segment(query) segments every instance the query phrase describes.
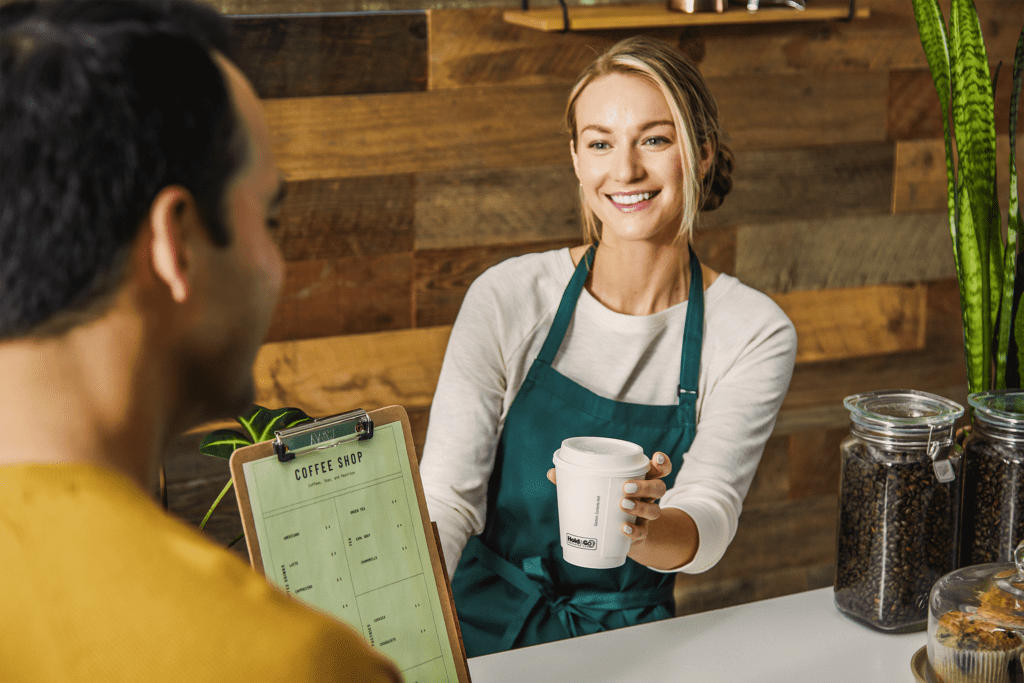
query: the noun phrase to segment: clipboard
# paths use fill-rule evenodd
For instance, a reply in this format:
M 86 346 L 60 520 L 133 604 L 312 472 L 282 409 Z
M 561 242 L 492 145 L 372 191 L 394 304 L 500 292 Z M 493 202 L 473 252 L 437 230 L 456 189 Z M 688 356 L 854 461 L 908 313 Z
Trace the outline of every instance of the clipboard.
M 281 590 L 348 624 L 401 668 L 407 683 L 426 682 L 470 683 L 467 660 L 437 533 L 428 515 L 407 413 L 400 405 L 367 412 L 360 409 L 274 433 L 277 438 L 235 450 L 229 461 L 252 567 Z

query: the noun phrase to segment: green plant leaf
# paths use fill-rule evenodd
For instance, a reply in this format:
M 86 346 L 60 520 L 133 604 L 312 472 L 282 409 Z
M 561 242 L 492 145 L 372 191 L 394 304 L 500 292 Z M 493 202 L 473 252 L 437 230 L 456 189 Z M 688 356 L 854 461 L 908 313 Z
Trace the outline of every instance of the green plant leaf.
M 971 219 L 977 238 L 987 327 L 991 331 L 998 306 L 1002 278 L 1000 220 L 994 194 L 996 154 L 993 93 L 990 73 L 979 20 L 973 0 L 952 0 L 949 32 L 953 125 L 958 165 L 958 185 L 969 187 Z M 966 225 L 963 214 L 968 209 L 960 202 L 958 230 Z
M 958 211 L 958 195 L 956 191 L 956 175 L 949 117 L 951 95 L 949 42 L 945 22 L 937 0 L 913 0 L 913 6 L 920 36 L 941 108 L 944 137 L 947 179 L 947 206 L 955 266 L 958 274 L 960 273 L 960 255 L 957 243 Z
M 236 449 L 253 443 L 246 435 L 231 429 L 222 429 L 209 433 L 202 441 L 199 449 L 202 454 L 225 459 L 229 459 Z
M 1019 112 L 1019 105 L 1024 77 L 1024 29 L 1022 29 L 1015 51 L 1009 125 L 1009 138 L 1010 146 L 1009 165 L 1010 171 L 1008 237 L 1008 241 L 1017 240 L 1021 230 L 1024 230 L 1024 220 L 1020 209 L 1017 169 L 1014 154 L 1016 147 L 1015 138 Z M 1017 343 L 1018 361 L 1018 375 L 1015 388 L 1020 388 L 1020 375 L 1024 373 L 1024 308 L 1018 301 L 1016 318 L 1014 322 L 1014 338 Z
M 247 430 L 254 444 L 274 438 L 274 432 L 293 427 L 314 420 L 298 408 L 286 407 L 272 410 L 254 404 L 247 414 L 238 418 L 239 423 Z
M 960 229 L 958 233 L 959 247 L 961 251 L 961 270 L 960 274 L 961 306 L 963 317 L 969 392 L 973 393 L 990 390 L 991 372 L 990 357 L 991 335 L 984 284 L 986 270 L 981 265 L 978 242 L 975 237 L 972 219 L 970 187 L 963 183 L 960 187 Z

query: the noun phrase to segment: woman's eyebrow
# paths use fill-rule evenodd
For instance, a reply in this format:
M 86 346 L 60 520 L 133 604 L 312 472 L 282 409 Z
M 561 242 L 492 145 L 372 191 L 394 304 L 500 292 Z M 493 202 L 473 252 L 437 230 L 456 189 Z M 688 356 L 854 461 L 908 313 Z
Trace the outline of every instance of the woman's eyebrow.
M 640 128 L 641 132 L 660 126 L 666 126 L 675 127 L 674 121 L 670 120 L 655 120 L 643 124 Z M 590 124 L 580 129 L 580 134 L 584 133 L 590 130 L 596 131 L 601 134 L 609 135 L 613 132 L 604 127 L 597 124 Z

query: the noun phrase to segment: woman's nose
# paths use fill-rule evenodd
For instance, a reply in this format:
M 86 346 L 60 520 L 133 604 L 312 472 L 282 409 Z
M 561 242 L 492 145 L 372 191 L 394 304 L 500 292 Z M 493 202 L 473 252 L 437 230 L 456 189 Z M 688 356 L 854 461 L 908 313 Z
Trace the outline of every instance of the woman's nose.
M 642 178 L 644 174 L 644 169 L 638 154 L 638 150 L 632 147 L 620 147 L 616 152 L 616 156 L 614 170 L 616 180 L 620 182 L 631 182 Z

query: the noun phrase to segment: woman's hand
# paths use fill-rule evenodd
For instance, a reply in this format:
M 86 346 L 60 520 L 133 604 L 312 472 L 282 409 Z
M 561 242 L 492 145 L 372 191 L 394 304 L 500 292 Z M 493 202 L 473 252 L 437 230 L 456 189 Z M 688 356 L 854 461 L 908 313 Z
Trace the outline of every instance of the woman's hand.
M 624 498 L 619 502 L 622 510 L 630 514 L 636 515 L 636 523 L 623 525 L 622 532 L 630 538 L 633 545 L 641 543 L 646 539 L 648 532 L 648 522 L 658 519 L 661 514 L 661 508 L 656 502 L 666 493 L 667 487 L 662 479 L 670 473 L 672 468 L 671 462 L 664 453 L 658 452 L 651 457 L 651 464 L 644 480 L 628 480 L 623 487 Z
M 624 496 L 619 503 L 623 511 L 636 516 L 636 523 L 623 525 L 621 532 L 629 536 L 633 544 L 640 543 L 646 539 L 648 530 L 647 525 L 648 521 L 656 520 L 661 514 L 661 507 L 655 502 L 664 495 L 667 489 L 662 479 L 670 473 L 672 468 L 670 460 L 662 453 L 658 452 L 651 457 L 651 464 L 644 480 L 628 480 L 623 487 Z M 556 484 L 555 468 L 547 470 L 547 479 Z
M 620 501 L 621 509 L 637 516 L 636 523 L 624 525 L 621 531 L 631 539 L 629 557 L 642 565 L 665 571 L 677 569 L 692 561 L 699 545 L 699 532 L 692 518 L 685 512 L 676 508 L 663 509 L 656 503 L 666 493 L 666 486 L 662 479 L 672 471 L 671 461 L 662 453 L 658 452 L 651 459 L 651 465 L 644 480 L 628 480 L 623 488 L 624 497 Z M 555 469 L 547 470 L 547 479 L 556 484 Z

